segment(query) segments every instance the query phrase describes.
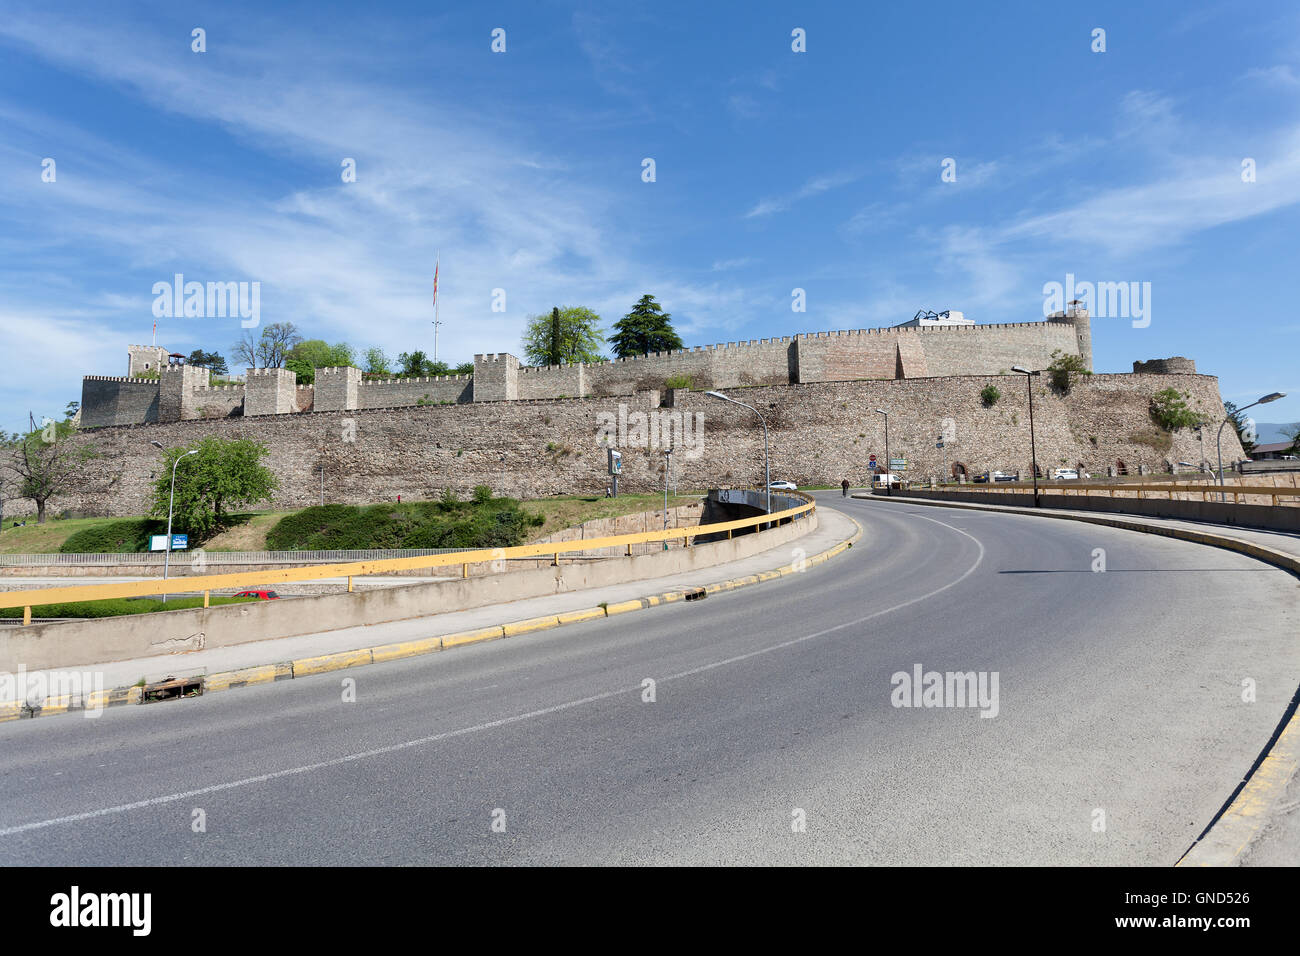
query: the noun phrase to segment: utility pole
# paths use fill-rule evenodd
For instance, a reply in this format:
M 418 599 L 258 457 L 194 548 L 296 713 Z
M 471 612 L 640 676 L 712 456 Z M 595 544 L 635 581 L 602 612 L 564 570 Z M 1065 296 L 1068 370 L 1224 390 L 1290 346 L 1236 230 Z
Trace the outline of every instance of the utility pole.
M 438 316 L 438 280 L 439 262 L 436 258 L 435 269 L 435 273 L 433 285 L 433 301 L 435 312 L 435 317 L 433 321 L 434 333 L 433 360 L 436 364 L 438 360 L 438 332 L 440 323 Z

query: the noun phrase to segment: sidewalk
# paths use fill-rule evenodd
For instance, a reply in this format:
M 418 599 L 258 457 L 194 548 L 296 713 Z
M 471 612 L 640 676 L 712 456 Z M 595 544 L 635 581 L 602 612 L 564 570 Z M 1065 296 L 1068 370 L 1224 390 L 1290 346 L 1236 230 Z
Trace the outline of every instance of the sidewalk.
M 859 535 L 858 524 L 842 513 L 821 505 L 817 510 L 819 528 L 795 540 L 744 559 L 701 570 L 623 584 L 547 596 L 425 617 L 198 651 L 90 665 L 86 669 L 102 675 L 104 688 L 130 687 L 142 678 L 151 684 L 166 677 L 186 677 L 230 672 L 301 659 L 484 630 L 527 621 L 595 608 L 602 603 L 612 606 L 675 590 L 725 584 L 754 575 L 771 575 L 801 558 L 810 561 Z

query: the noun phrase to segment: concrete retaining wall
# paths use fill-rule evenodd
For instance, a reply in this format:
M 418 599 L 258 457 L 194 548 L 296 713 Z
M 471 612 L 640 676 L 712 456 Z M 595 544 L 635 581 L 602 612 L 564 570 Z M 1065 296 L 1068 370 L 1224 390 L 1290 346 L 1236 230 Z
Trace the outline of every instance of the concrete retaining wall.
M 273 639 L 407 619 L 704 569 L 785 544 L 818 527 L 815 514 L 765 532 L 688 548 L 589 563 L 571 564 L 442 582 L 304 598 L 67 623 L 33 625 L 0 635 L 0 671 L 63 668 Z
M 1268 505 L 1235 504 L 1231 502 L 1170 500 L 1157 498 L 1114 498 L 1099 496 L 1040 494 L 1042 508 L 1163 517 L 1290 532 L 1300 532 L 1300 508 Z M 910 489 L 899 494 L 907 497 L 1023 507 L 1033 507 L 1033 493 L 999 492 L 947 492 Z

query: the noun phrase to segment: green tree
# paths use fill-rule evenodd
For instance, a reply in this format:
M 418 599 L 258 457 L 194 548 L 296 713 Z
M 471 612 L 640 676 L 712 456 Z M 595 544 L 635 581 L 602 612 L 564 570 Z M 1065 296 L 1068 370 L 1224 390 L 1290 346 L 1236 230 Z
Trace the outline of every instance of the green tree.
M 280 323 L 272 323 L 263 327 L 256 349 L 256 357 L 263 368 L 282 368 L 290 351 L 302 341 L 302 337 L 295 326 L 290 321 Z
M 366 349 L 365 358 L 365 373 L 373 375 L 392 375 L 390 361 L 382 348 L 376 347 Z
M 226 361 L 220 353 L 212 352 L 206 352 L 201 349 L 194 349 L 186 360 L 188 365 L 209 369 L 213 375 L 228 375 L 229 369 Z
M 268 499 L 279 487 L 278 479 L 261 461 L 268 453 L 266 446 L 249 439 L 228 440 L 209 436 L 187 446 L 170 448 L 164 454 L 155 484 L 151 514 L 165 519 L 168 513 L 173 471 L 177 459 L 191 451 L 198 451 L 176 466 L 173 525 L 203 540 L 224 527 L 230 506 L 247 505 Z
M 350 366 L 355 364 L 355 351 L 346 341 L 329 345 L 323 339 L 301 341 L 291 348 L 286 356 L 284 367 L 296 372 L 298 384 L 313 384 L 315 370 L 321 368 Z
M 600 362 L 603 358 L 601 351 L 605 341 L 599 327 L 602 318 L 592 310 L 579 307 L 556 307 L 549 313 L 529 317 L 522 339 L 522 349 L 527 362 L 532 365 L 550 365 Z
M 614 334 L 610 340 L 615 356 L 621 358 L 658 352 L 674 351 L 683 349 L 682 341 L 670 323 L 670 314 L 664 312 L 651 295 L 647 294 L 642 296 L 630 312 L 614 325 Z
M 14 434 L 5 443 L 7 453 L 0 468 L 3 473 L 3 483 L 12 497 L 33 501 L 37 509 L 37 522 L 44 524 L 49 500 L 82 482 L 86 463 L 97 455 L 92 449 L 74 440 L 77 430 L 70 421 L 54 422 L 47 419 L 44 425 L 26 434 Z
M 471 360 L 470 362 L 461 363 L 453 368 L 452 373 L 458 375 L 473 375 L 475 366 Z
M 398 376 L 403 377 L 429 377 L 444 376 L 452 374 L 452 369 L 448 364 L 442 361 L 433 361 L 421 350 L 416 350 L 412 352 L 401 352 L 398 357 Z
M 1233 403 L 1229 401 L 1224 401 L 1224 408 L 1227 419 L 1231 422 L 1238 436 L 1244 452 L 1249 456 L 1256 447 L 1254 428 L 1247 416 Z
M 1285 452 L 1288 454 L 1295 454 L 1300 455 L 1300 423 L 1295 423 L 1289 426 L 1284 426 L 1282 430 L 1285 439 L 1291 441 L 1291 447 Z

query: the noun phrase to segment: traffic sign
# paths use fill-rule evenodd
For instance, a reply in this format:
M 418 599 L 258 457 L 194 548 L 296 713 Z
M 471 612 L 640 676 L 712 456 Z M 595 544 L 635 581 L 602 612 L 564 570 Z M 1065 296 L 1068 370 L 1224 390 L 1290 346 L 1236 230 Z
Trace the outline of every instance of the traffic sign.
M 171 550 L 183 550 L 187 549 L 188 534 L 173 534 L 171 541 Z

